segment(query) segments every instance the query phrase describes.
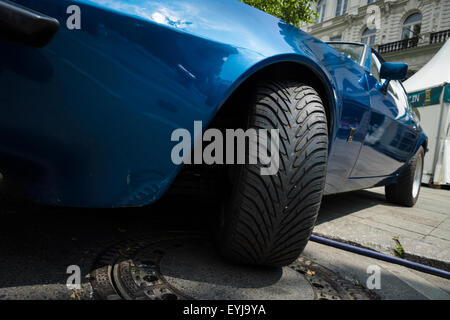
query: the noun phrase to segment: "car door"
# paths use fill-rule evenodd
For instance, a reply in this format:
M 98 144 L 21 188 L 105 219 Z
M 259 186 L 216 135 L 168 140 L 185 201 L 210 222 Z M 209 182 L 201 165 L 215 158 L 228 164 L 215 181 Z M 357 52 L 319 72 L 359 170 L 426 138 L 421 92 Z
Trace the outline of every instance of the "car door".
M 367 132 L 370 118 L 370 99 L 367 88 L 367 82 L 365 76 L 366 69 L 365 64 L 367 47 L 361 44 L 340 42 L 329 44 L 341 53 L 327 52 L 323 59 L 324 64 L 330 72 L 335 81 L 339 95 L 341 96 L 340 115 L 339 121 L 336 124 L 336 131 L 335 138 L 332 142 L 332 147 L 329 157 L 327 176 L 325 191 L 328 194 L 346 191 L 354 189 L 353 185 L 348 179 L 353 168 L 357 160 Z
M 387 91 L 385 93 L 375 85 L 386 80 L 380 78 L 380 70 L 383 59 L 377 52 L 371 49 L 371 69 L 370 74 L 367 74 L 368 87 L 370 98 L 371 114 L 369 127 L 357 162 L 352 172 L 351 176 L 355 178 L 388 176 L 394 174 L 409 158 L 414 147 L 417 134 L 417 128 L 411 113 L 408 102 L 406 93 L 402 85 L 399 81 L 390 81 Z

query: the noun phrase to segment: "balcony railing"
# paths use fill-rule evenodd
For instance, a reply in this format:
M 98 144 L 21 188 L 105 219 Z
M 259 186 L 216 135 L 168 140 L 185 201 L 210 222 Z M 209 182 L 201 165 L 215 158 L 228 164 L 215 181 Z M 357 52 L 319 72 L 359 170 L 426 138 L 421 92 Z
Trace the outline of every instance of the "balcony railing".
M 433 33 L 430 34 L 430 44 L 445 42 L 450 36 L 450 29 L 446 30 L 445 30 Z
M 393 52 L 407 49 L 412 48 L 417 46 L 419 39 L 418 37 L 413 37 L 413 38 L 401 40 L 399 41 L 388 43 L 381 45 L 379 45 L 378 50 L 380 54 L 391 52 Z

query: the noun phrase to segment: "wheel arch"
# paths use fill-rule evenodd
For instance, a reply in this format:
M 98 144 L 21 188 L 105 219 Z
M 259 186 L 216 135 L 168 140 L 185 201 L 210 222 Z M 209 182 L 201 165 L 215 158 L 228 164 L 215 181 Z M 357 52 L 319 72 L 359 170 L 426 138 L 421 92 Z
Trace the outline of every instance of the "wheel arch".
M 419 136 L 416 142 L 416 144 L 411 155 L 412 158 L 415 154 L 416 154 L 420 147 L 423 147 L 425 155 L 428 151 L 428 138 L 426 134 L 423 131 L 419 133 Z
M 423 138 L 422 136 L 421 142 L 421 146 L 423 146 L 424 151 L 426 154 L 429 150 L 428 149 L 428 137 L 425 136 L 425 134 Z
M 263 62 L 251 68 L 241 80 L 236 84 L 231 92 L 221 105 L 218 111 L 213 119 L 212 124 L 216 124 L 215 120 L 223 114 L 235 108 L 239 105 L 235 101 L 241 101 L 251 98 L 252 90 L 257 82 L 265 80 L 291 80 L 300 81 L 316 89 L 323 101 L 327 118 L 329 133 L 329 150 L 331 150 L 332 137 L 335 131 L 337 114 L 336 109 L 337 101 L 337 96 L 330 77 L 313 61 L 306 57 L 301 56 L 300 59 L 289 57 L 277 57 L 276 61 Z

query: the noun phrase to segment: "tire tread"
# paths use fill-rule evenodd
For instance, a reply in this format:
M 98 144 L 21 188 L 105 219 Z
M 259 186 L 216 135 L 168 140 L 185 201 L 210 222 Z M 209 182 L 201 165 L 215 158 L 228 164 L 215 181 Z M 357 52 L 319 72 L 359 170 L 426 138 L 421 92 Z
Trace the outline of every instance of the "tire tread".
M 220 249 L 225 256 L 240 263 L 275 266 L 283 266 L 289 264 L 298 257 L 303 250 L 312 232 L 320 206 L 325 180 L 328 150 L 328 134 L 326 113 L 319 95 L 312 87 L 293 81 L 272 81 L 259 84 L 256 89 L 256 97 L 249 116 L 249 128 L 280 129 L 280 168 L 277 176 L 261 176 L 259 165 L 243 165 L 236 178 L 229 206 L 226 210 L 226 224 L 220 238 Z

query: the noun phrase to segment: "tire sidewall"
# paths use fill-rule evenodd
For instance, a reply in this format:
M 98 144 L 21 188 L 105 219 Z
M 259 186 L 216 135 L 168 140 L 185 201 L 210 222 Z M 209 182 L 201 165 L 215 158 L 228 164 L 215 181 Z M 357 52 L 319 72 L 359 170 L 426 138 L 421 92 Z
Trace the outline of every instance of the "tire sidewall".
M 410 191 L 413 204 L 414 205 L 417 201 L 419 197 L 421 189 L 421 183 L 423 175 L 424 161 L 424 152 L 422 147 L 420 147 L 415 157 L 411 172 L 411 182 Z M 420 160 L 421 164 L 422 171 L 420 174 L 420 180 L 418 190 L 416 196 L 414 196 L 414 185 L 416 169 L 419 162 Z

